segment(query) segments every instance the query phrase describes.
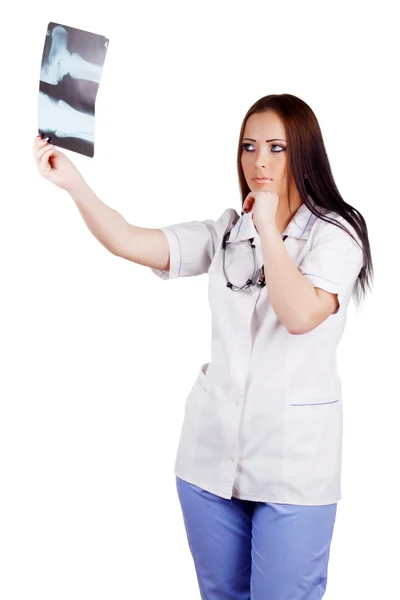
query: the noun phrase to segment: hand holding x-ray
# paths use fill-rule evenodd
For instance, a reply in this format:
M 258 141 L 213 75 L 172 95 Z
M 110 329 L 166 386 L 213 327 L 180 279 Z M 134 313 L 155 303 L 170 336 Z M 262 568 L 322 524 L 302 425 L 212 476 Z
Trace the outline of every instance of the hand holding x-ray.
M 34 141 L 34 155 L 37 167 L 41 175 L 50 182 L 70 193 L 79 187 L 84 181 L 80 172 L 70 159 L 62 152 L 58 150 L 49 142 L 48 138 L 44 138 L 37 136 Z

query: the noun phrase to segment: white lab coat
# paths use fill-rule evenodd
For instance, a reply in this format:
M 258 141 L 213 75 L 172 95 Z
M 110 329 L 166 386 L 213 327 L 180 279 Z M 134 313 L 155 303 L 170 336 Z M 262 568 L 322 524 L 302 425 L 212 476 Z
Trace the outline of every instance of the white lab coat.
M 163 227 L 170 249 L 170 271 L 151 270 L 164 280 L 209 273 L 209 301 L 212 317 L 211 361 L 202 365 L 187 398 L 174 471 L 177 476 L 223 498 L 235 497 L 248 500 L 305 505 L 323 505 L 337 502 L 341 497 L 342 430 L 342 404 L 341 383 L 336 366 L 336 350 L 345 325 L 347 307 L 363 262 L 363 251 L 347 233 L 335 225 L 323 221 L 302 204 L 283 233 L 288 236 L 284 243 L 294 263 L 313 285 L 338 294 L 340 308 L 314 329 L 304 334 L 290 334 L 277 317 L 268 297 L 268 287 L 253 286 L 246 290 L 233 291 L 227 287 L 223 271 L 222 236 L 233 227 L 226 249 L 225 268 L 229 280 L 236 285 L 242 286 L 253 272 L 253 256 L 249 238 L 255 237 L 257 269 L 263 264 L 260 239 L 249 212 L 240 217 L 234 208 L 227 208 L 217 220 L 193 221 Z M 324 214 L 341 222 L 359 239 L 351 225 L 336 213 L 324 209 Z

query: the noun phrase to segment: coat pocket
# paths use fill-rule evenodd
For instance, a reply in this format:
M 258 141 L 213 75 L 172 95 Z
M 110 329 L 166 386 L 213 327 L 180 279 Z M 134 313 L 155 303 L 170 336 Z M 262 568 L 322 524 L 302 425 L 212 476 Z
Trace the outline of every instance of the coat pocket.
M 313 404 L 287 405 L 285 412 L 284 457 L 285 477 L 309 480 L 320 478 L 327 478 L 339 473 L 341 468 L 342 438 L 342 403 L 338 401 Z

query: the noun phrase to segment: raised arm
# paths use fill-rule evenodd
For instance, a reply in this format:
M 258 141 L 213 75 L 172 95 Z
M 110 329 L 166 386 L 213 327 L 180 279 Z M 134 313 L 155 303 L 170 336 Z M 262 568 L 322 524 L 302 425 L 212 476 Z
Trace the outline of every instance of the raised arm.
M 129 224 L 121 214 L 101 201 L 89 186 L 84 182 L 79 186 L 71 190 L 70 194 L 87 226 L 93 235 L 113 254 L 142 265 L 167 271 L 169 270 L 169 246 L 165 235 L 160 229 L 144 228 Z
M 142 265 L 158 269 L 169 270 L 169 244 L 162 230 L 137 227 L 129 224 L 120 213 L 102 202 L 88 185 L 79 171 L 69 158 L 63 153 L 48 143 L 48 139 L 37 136 L 34 140 L 34 155 L 39 172 L 47 180 L 70 194 L 88 228 L 103 246 L 112 253 Z
M 105 248 L 115 255 L 151 268 L 155 274 L 164 279 L 197 275 L 207 272 L 223 233 L 230 226 L 237 215 L 234 209 L 229 208 L 224 211 L 217 221 L 211 219 L 173 224 L 159 229 L 139 227 L 129 224 L 119 212 L 105 204 L 94 192 L 86 182 L 79 171 L 66 155 L 48 143 L 48 139 L 43 139 L 39 135 L 34 141 L 34 151 L 36 163 L 39 171 L 47 180 L 68 192 L 74 201 L 89 230 Z

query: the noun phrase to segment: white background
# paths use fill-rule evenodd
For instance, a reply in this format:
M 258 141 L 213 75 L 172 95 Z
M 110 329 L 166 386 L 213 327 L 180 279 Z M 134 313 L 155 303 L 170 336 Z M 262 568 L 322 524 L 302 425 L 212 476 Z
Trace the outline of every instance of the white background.
M 339 503 L 329 565 L 326 600 L 392 598 L 398 588 L 399 488 L 398 298 L 399 230 L 398 148 L 399 128 L 397 82 L 399 48 L 395 3 L 329 2 L 118 2 L 98 2 L 15 2 L 2 11 L 1 77 L 2 81 L 1 232 L 0 593 L 2 600 L 200 599 L 175 485 L 174 463 L 186 397 L 202 363 L 210 360 L 211 317 L 207 299 L 207 276 L 163 282 L 147 268 L 113 256 L 91 235 L 70 196 L 38 175 L 31 148 L 37 131 L 37 105 L 40 66 L 47 24 L 52 21 L 105 35 L 110 41 L 96 105 L 95 155 L 92 159 L 67 151 L 95 192 L 134 225 L 156 227 L 191 220 L 215 219 L 229 206 L 241 210 L 235 158 L 241 121 L 250 105 L 269 93 L 292 93 L 308 102 L 319 121 L 339 193 L 367 220 L 375 271 L 374 288 L 358 314 L 351 303 L 345 332 L 337 352 L 345 415 L 343 498 Z

